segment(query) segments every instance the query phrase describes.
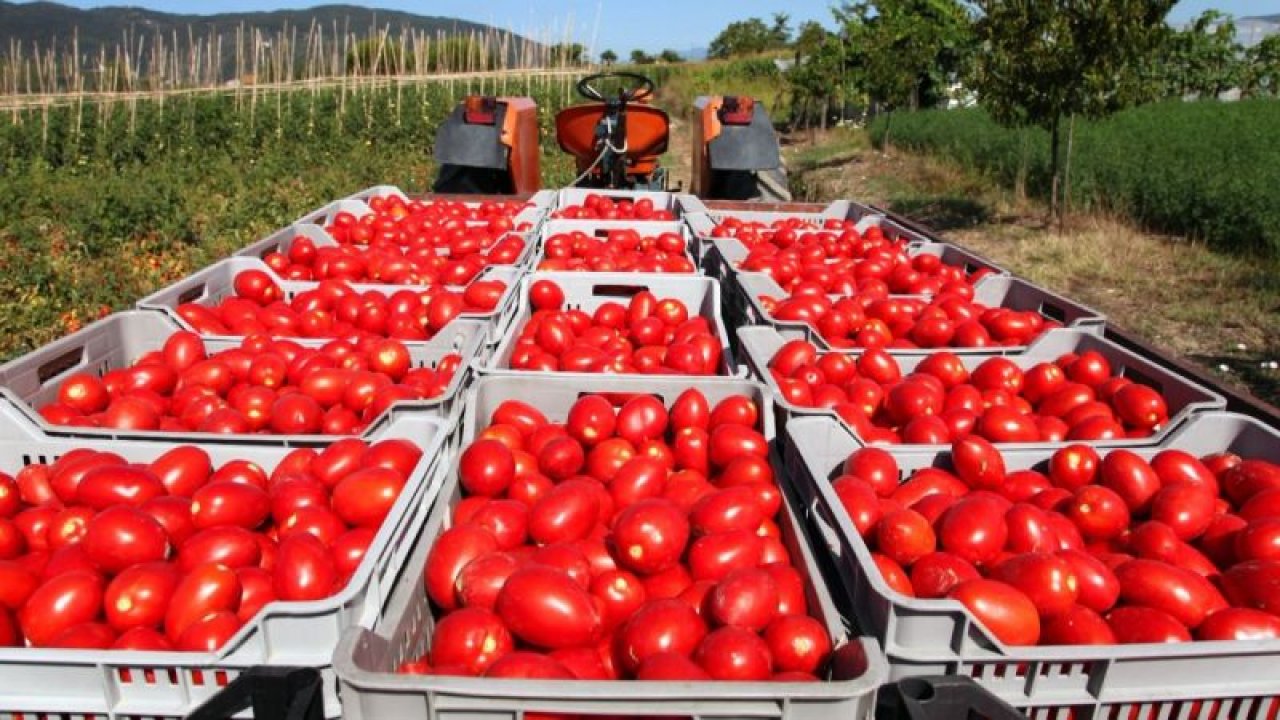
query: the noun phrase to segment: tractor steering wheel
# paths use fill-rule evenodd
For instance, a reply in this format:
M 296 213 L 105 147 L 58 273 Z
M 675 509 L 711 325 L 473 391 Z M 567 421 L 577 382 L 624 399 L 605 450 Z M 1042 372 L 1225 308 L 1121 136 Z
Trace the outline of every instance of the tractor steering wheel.
M 591 83 L 604 79 L 617 78 L 631 81 L 635 84 L 627 90 L 619 90 L 619 99 L 625 102 L 642 100 L 651 96 L 655 88 L 654 82 L 647 77 L 636 73 L 626 72 L 608 72 L 590 75 L 579 80 L 576 86 L 577 93 L 586 99 L 601 102 L 607 102 L 606 96 Z

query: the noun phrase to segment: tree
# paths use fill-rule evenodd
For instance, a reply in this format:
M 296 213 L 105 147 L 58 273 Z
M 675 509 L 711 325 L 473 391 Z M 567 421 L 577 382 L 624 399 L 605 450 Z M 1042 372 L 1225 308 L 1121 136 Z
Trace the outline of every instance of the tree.
M 607 49 L 600 54 L 600 61 L 606 65 L 612 65 L 617 62 L 618 56 L 612 49 Z
M 548 55 L 549 64 L 556 66 L 581 65 L 585 63 L 585 47 L 578 43 L 560 43 L 550 46 Z
M 772 48 L 784 47 L 790 43 L 791 37 L 791 30 L 789 25 L 790 15 L 784 12 L 773 13 L 772 19 L 773 23 L 769 31 L 770 37 L 769 43 Z
M 1172 32 L 1162 45 L 1157 64 L 1158 72 L 1157 81 L 1161 95 L 1176 97 L 1197 96 L 1203 98 L 1216 98 L 1220 93 L 1239 86 L 1243 78 L 1242 48 L 1235 40 L 1236 28 L 1230 17 L 1211 9 L 1205 12 L 1183 30 Z
M 380 38 L 368 38 L 360 41 L 347 52 L 346 67 L 349 74 L 358 73 L 362 75 L 396 75 L 400 73 L 402 56 L 399 44 Z
M 658 57 L 661 62 L 671 64 L 683 63 L 684 59 L 677 51 L 671 49 L 664 49 Z
M 633 49 L 630 54 L 630 60 L 632 64 L 645 65 L 654 63 L 655 59 L 651 56 L 641 49 Z
M 844 56 L 839 38 L 824 32 L 824 36 L 815 44 L 811 44 L 802 56 L 797 47 L 798 62 L 787 72 L 787 78 L 793 94 L 792 111 L 794 116 L 808 125 L 811 121 L 811 106 L 821 113 L 820 123 L 825 130 L 830 100 L 844 94 L 851 76 L 844 72 Z
M 944 90 L 963 76 L 973 52 L 973 21 L 965 7 L 956 0 L 864 0 L 857 2 L 847 2 L 833 11 L 841 25 L 849 55 L 848 64 L 857 71 L 870 101 L 888 110 L 937 105 L 945 95 Z
M 1165 18 L 1175 0 L 977 0 L 982 16 L 976 27 L 981 50 L 977 55 L 974 82 L 982 103 L 997 121 L 1008 126 L 1040 125 L 1051 132 L 1051 211 L 1061 219 L 1060 188 L 1060 131 L 1063 118 L 1077 116 L 1100 117 L 1112 113 L 1132 100 L 1122 91 L 1130 75 L 1155 52 L 1164 36 Z
M 785 14 L 777 14 L 775 18 L 775 24 L 772 28 L 759 18 L 752 18 L 742 21 L 732 22 L 713 39 L 708 50 L 708 57 L 715 59 L 725 59 L 735 56 L 754 54 L 783 47 L 787 44 L 785 38 L 779 43 L 779 33 L 784 32 L 789 35 L 786 25 L 788 18 Z
M 792 45 L 797 61 L 806 56 L 815 52 L 828 41 L 830 34 L 821 24 L 815 21 L 806 21 L 800 26 L 794 42 Z
M 1243 95 L 1250 97 L 1280 96 L 1280 35 L 1272 35 L 1247 50 L 1242 85 Z

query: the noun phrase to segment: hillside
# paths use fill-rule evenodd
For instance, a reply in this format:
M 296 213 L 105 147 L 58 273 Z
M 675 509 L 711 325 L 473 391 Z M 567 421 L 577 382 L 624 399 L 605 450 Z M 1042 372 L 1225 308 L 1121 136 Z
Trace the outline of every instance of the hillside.
M 131 7 L 107 7 L 84 10 L 52 2 L 13 3 L 0 0 L 0 55 L 8 55 L 14 41 L 21 43 L 23 53 L 29 55 L 35 45 L 47 50 L 55 41 L 60 50 L 67 48 L 74 37 L 78 37 L 80 58 L 96 58 L 100 48 L 106 47 L 109 55 L 129 37 L 135 49 L 140 41 L 148 47 L 156 35 L 162 35 L 169 46 L 176 35 L 179 48 L 185 47 L 189 36 L 203 42 L 215 34 L 221 36 L 224 48 L 234 48 L 237 28 L 256 29 L 267 38 L 295 30 L 304 36 L 314 22 L 331 38 L 335 27 L 339 33 L 367 37 L 372 31 L 388 28 L 394 33 L 407 29 L 434 37 L 437 33 L 458 34 L 505 32 L 504 28 L 450 18 L 346 5 L 323 5 L 307 9 L 201 15 L 182 15 Z

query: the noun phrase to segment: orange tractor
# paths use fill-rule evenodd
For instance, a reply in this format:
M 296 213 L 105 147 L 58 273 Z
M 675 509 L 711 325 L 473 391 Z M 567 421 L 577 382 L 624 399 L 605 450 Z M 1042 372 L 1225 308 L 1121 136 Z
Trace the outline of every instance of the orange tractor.
M 668 174 L 659 159 L 668 149 L 670 118 L 666 112 L 650 104 L 656 89 L 652 80 L 634 72 L 611 72 L 585 76 L 575 85 L 579 95 L 589 102 L 563 109 L 554 118 L 558 147 L 575 158 L 577 176 L 572 186 L 609 189 L 666 190 Z M 536 109 L 531 99 L 471 96 L 462 102 L 440 129 L 436 143 L 436 158 L 441 170 L 433 188 L 436 192 L 506 194 L 539 190 Z M 694 103 L 691 192 L 707 199 L 784 201 L 790 199 L 776 135 L 763 104 L 744 96 L 702 96 Z

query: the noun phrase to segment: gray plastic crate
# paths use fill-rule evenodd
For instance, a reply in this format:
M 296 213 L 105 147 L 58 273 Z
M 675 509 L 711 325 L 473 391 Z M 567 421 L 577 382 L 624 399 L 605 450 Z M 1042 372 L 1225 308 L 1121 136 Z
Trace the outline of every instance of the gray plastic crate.
M 220 650 L 210 653 L 0 648 L 0 715 L 38 717 L 148 718 L 185 716 L 248 668 L 259 665 L 312 666 L 322 670 L 326 718 L 340 716 L 331 657 L 342 633 L 353 626 L 370 627 L 395 586 L 397 577 L 424 523 L 451 463 L 442 448 L 448 434 L 445 422 L 422 413 L 403 414 L 379 439 L 404 438 L 422 447 L 424 454 L 350 582 L 342 591 L 322 601 L 269 603 Z M 47 463 L 76 448 L 115 452 L 132 462 L 146 462 L 179 445 L 198 444 L 208 452 L 216 467 L 236 458 L 251 461 L 271 471 L 291 450 L 258 444 L 194 443 L 189 437 L 123 442 L 97 436 L 48 437 L 26 424 L 19 408 L 0 396 L 0 470 L 11 475 L 29 463 Z
M 342 246 L 320 225 L 305 223 L 297 223 L 281 230 L 238 251 L 231 257 L 242 257 L 262 259 L 273 253 L 287 254 L 291 248 L 295 239 L 300 236 L 308 237 L 317 247 L 337 247 Z M 515 262 L 497 265 L 499 267 L 526 268 L 533 258 L 536 241 L 536 232 L 513 232 L 506 234 L 520 237 L 526 244 Z M 444 248 L 437 248 L 435 254 L 448 257 L 449 251 Z
M 848 455 L 860 446 L 847 427 L 827 417 L 791 419 L 783 441 L 794 448 L 785 459 L 788 479 L 802 503 L 814 543 L 832 556 L 845 590 L 835 596 L 848 603 L 858 628 L 880 640 L 890 661 L 892 679 L 939 674 L 970 676 L 1002 699 L 1038 718 L 1255 718 L 1249 708 L 1280 708 L 1280 641 L 1270 640 L 1088 646 L 1004 646 L 992 637 L 957 600 L 924 600 L 902 596 L 888 587 L 830 485 Z M 1221 412 L 1198 415 L 1170 436 L 1164 446 L 1198 455 L 1227 451 L 1280 463 L 1280 433 L 1248 417 Z M 949 452 L 892 451 L 904 476 L 923 467 L 949 467 Z M 1053 451 L 1008 449 L 1001 452 L 1007 469 L 1044 469 Z M 1194 714 L 1185 701 L 1220 701 L 1221 713 Z M 1144 458 L 1153 457 L 1162 448 L 1140 448 L 1133 451 Z
M 366 200 L 377 195 L 398 194 L 405 198 L 404 192 L 396 193 L 371 193 L 365 198 L 353 196 L 327 204 L 301 217 L 295 224 L 314 224 L 325 227 L 332 223 L 338 212 L 348 212 L 358 218 L 373 212 Z M 517 227 L 524 223 L 529 223 L 528 231 L 534 231 L 545 218 L 549 208 L 545 205 L 524 208 L 511 218 L 513 226 Z M 540 203 L 550 203 L 550 198 L 540 193 L 535 196 Z M 479 220 L 466 222 L 474 224 L 483 224 L 488 221 Z M 429 196 L 423 199 L 430 203 Z M 477 203 L 467 203 L 472 206 L 477 206 Z
M 673 217 L 678 220 L 683 216 L 684 209 L 689 203 L 681 203 L 681 198 L 686 196 L 679 193 L 664 191 L 615 190 L 584 188 L 566 188 L 557 191 L 555 203 L 548 214 L 548 220 L 556 220 L 555 212 L 570 207 L 582 206 L 587 196 L 592 195 L 606 196 L 615 201 L 648 199 L 652 202 L 655 210 L 665 210 L 671 212 Z M 628 222 L 647 222 L 631 220 Z
M 49 424 L 36 410 L 56 400 L 61 381 L 80 371 L 100 376 L 109 370 L 130 366 L 142 354 L 161 349 L 167 338 L 181 329 L 163 314 L 146 311 L 129 311 L 109 316 L 37 350 L 0 365 L 0 394 L 19 405 L 29 421 L 48 435 L 173 441 L 175 433 L 156 431 L 129 431 L 112 429 L 71 427 Z M 461 408 L 463 392 L 476 368 L 483 340 L 483 327 L 473 322 L 460 321 L 451 324 L 428 343 L 407 343 L 414 367 L 435 367 L 444 356 L 455 351 L 464 359 L 443 395 L 437 398 L 399 403 L 368 425 L 360 437 L 370 441 L 380 440 L 401 413 L 418 413 L 448 421 L 455 420 Z M 335 441 L 336 436 L 310 435 L 221 434 L 192 432 L 182 436 L 204 443 L 235 443 L 278 446 L 326 444 Z M 207 350 L 213 352 L 240 346 L 237 339 L 208 338 L 203 341 Z M 297 340 L 300 344 L 319 348 L 325 340 Z
M 734 376 L 740 374 L 729 345 L 730 336 L 721 315 L 719 284 L 708 278 L 690 275 L 613 273 L 535 272 L 525 276 L 521 286 L 519 306 L 509 332 L 495 352 L 489 365 L 482 368 L 487 371 L 513 372 L 535 376 L 559 376 L 594 377 L 589 373 L 539 373 L 531 371 L 515 371 L 510 368 L 510 361 L 519 335 L 531 316 L 527 290 L 534 282 L 544 279 L 553 281 L 564 291 L 566 309 L 581 309 L 590 314 L 607 302 L 617 302 L 625 305 L 634 294 L 648 290 L 660 299 L 673 298 L 685 303 L 691 316 L 700 315 L 708 320 L 721 345 L 722 353 L 721 375 Z M 649 377 L 674 377 L 658 375 Z
M 989 307 L 997 307 L 1020 311 L 1033 311 L 1068 328 L 1101 335 L 1106 325 L 1106 317 L 1097 311 L 1030 282 L 1012 276 L 986 276 L 975 284 L 973 302 Z M 731 307 L 743 307 L 746 316 L 727 319 L 735 326 L 763 325 L 772 327 L 789 339 L 798 338 L 809 340 L 822 349 L 830 349 L 828 343 L 807 323 L 776 321 L 764 309 L 759 297 L 787 298 L 788 294 L 767 274 L 743 272 L 733 276 L 734 292 L 742 293 L 743 303 L 731 303 Z M 1022 353 L 1028 348 L 1024 346 L 994 346 L 983 348 L 936 348 L 962 355 L 989 355 Z M 921 354 L 929 350 L 914 349 L 890 350 L 895 354 Z
M 529 267 L 536 272 L 545 256 L 546 240 L 560 234 L 579 232 L 602 239 L 606 239 L 611 231 L 622 230 L 634 230 L 642 237 L 651 237 L 670 232 L 681 235 L 684 239 L 685 255 L 694 268 L 693 272 L 698 272 L 698 265 L 692 252 L 696 247 L 696 239 L 687 225 L 680 222 L 571 220 L 558 219 L 547 221 L 539 228 L 536 252 Z
M 257 270 L 268 274 L 282 290 L 286 300 L 318 286 L 318 282 L 284 280 L 260 259 L 249 257 L 232 257 L 214 264 L 140 300 L 137 309 L 161 312 L 183 329 L 193 329 L 177 312 L 178 307 L 186 303 L 197 303 L 211 308 L 226 298 L 235 296 L 234 279 L 239 273 L 250 270 Z M 486 267 L 475 280 L 501 280 L 507 287 L 494 310 L 485 313 L 465 312 L 458 319 L 482 323 L 487 327 L 486 342 L 490 349 L 508 332 L 516 310 L 518 280 L 524 272 L 518 268 L 505 266 Z M 412 286 L 346 283 L 357 292 L 375 291 L 389 297 L 393 293 L 414 289 Z M 206 337 L 223 339 L 236 338 L 237 336 L 211 336 Z
M 871 718 L 875 688 L 886 679 L 884 662 L 874 642 L 848 636 L 823 581 L 790 501 L 785 502 L 780 524 L 787 547 L 806 578 L 809 605 L 833 637 L 835 680 L 813 683 L 533 681 L 394 674 L 399 662 L 419 656 L 429 643 L 434 623 L 421 578 L 432 541 L 450 524 L 451 510 L 461 497 L 455 473 L 451 473 L 410 559 L 406 575 L 371 630 L 357 629 L 344 635 L 334 659 L 346 719 L 371 720 L 378 718 L 455 720 L 474 718 L 518 720 L 525 712 L 558 712 L 579 715 L 629 715 L 806 720 L 837 717 L 862 720 Z M 698 387 L 713 403 L 730 395 L 747 394 L 765 406 L 769 396 L 759 383 L 728 380 L 658 380 L 636 377 L 596 377 L 583 381 L 565 379 L 532 381 L 514 376 L 483 377 L 470 392 L 464 417 L 464 437 L 468 442 L 486 424 L 493 409 L 505 399 L 518 399 L 536 406 L 553 421 L 562 421 L 582 392 L 657 394 L 668 406 L 685 388 Z M 772 435 L 771 413 L 762 412 L 766 435 Z
M 1197 413 L 1225 409 L 1226 399 L 1190 379 L 1150 361 L 1104 338 L 1076 330 L 1059 329 L 1048 332 L 1031 343 L 1023 354 L 1003 356 L 1024 371 L 1043 362 L 1053 363 L 1064 354 L 1096 351 L 1109 361 L 1114 375 L 1122 376 L 1153 388 L 1163 395 L 1171 417 L 1164 427 L 1150 437 L 1087 442 L 1098 447 L 1135 447 L 1160 445 Z M 739 327 L 739 359 L 753 377 L 766 383 L 774 393 L 775 407 L 783 418 L 824 416 L 843 423 L 837 414 L 829 410 L 794 405 L 782 399 L 775 379 L 768 369 L 769 362 L 787 340 L 771 327 Z M 898 355 L 896 359 L 904 376 L 914 371 L 928 355 Z M 1001 449 L 1038 449 L 1063 447 L 1071 442 L 1057 443 L 1000 443 Z M 941 452 L 948 446 L 908 444 L 884 447 L 893 449 L 906 448 L 914 451 Z M 965 368 L 971 371 L 990 358 L 968 355 L 959 357 Z M 857 352 L 820 350 L 819 354 L 842 353 L 856 358 Z

